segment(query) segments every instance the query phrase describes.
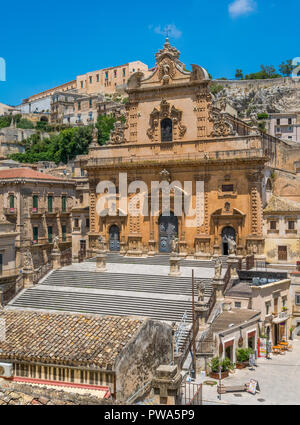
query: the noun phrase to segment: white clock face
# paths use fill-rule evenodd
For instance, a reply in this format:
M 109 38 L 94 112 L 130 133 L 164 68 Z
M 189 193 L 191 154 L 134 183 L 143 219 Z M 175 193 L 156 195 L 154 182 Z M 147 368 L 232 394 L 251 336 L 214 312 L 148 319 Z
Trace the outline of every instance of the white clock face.
M 0 367 L 0 376 L 3 376 L 5 372 L 4 368 L 1 366 Z

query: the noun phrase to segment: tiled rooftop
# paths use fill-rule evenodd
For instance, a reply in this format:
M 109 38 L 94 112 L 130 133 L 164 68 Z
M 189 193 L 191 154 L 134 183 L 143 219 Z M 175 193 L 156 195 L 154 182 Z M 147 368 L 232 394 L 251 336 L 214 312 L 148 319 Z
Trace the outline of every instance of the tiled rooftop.
M 230 329 L 231 325 L 236 326 L 241 324 L 245 324 L 245 322 L 252 320 L 250 319 L 259 318 L 260 312 L 255 310 L 234 308 L 229 311 L 225 311 L 220 314 L 213 322 L 212 327 L 213 332 L 219 332 L 223 331 L 224 332 Z
M 62 314 L 16 311 L 5 311 L 0 314 L 0 319 L 5 319 L 5 326 L 6 330 L 5 341 L 0 341 L 0 359 L 6 359 L 32 361 L 39 361 L 46 363 L 62 364 L 75 366 L 84 365 L 103 367 L 113 367 L 115 360 L 121 351 L 142 325 L 143 320 L 126 317 L 102 316 L 92 316 L 76 314 Z
M 49 180 L 61 180 L 65 181 L 65 179 L 53 176 L 48 174 L 42 173 L 32 169 L 28 168 L 21 167 L 19 168 L 13 168 L 2 170 L 0 170 L 0 179 L 22 178 L 28 179 Z

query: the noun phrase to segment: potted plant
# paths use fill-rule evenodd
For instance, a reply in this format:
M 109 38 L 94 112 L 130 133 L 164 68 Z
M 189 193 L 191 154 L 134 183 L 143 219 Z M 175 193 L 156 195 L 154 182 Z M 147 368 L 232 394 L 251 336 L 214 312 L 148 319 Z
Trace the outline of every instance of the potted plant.
M 236 355 L 237 362 L 236 363 L 236 367 L 237 369 L 241 369 L 246 368 L 249 364 L 249 358 L 250 354 L 253 354 L 253 350 L 250 348 L 241 348 L 237 350 Z
M 233 369 L 234 365 L 231 363 L 230 359 L 226 358 L 222 361 L 217 357 L 216 357 L 211 360 L 210 364 L 211 370 L 210 377 L 215 379 L 219 379 L 219 368 L 221 365 L 221 379 L 227 378 L 229 374 L 229 370 Z
M 284 312 L 288 310 L 288 308 L 284 306 L 283 308 L 282 306 L 282 312 Z
M 290 334 L 290 340 L 293 340 L 293 332 L 294 328 L 292 327 L 289 328 Z

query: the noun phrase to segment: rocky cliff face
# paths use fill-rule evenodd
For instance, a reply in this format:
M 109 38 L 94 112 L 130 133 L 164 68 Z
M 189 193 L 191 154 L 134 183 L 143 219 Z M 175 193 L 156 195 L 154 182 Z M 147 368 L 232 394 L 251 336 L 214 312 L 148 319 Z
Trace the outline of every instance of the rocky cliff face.
M 270 80 L 245 80 L 240 81 L 232 80 L 214 80 L 213 84 L 223 86 L 223 90 L 218 92 L 215 96 L 216 100 L 220 100 L 224 96 L 228 103 L 232 105 L 238 112 L 240 117 L 246 117 L 251 115 L 251 113 L 261 113 L 265 112 L 269 113 L 282 112 L 300 112 L 300 78 L 296 79 L 287 77 Z

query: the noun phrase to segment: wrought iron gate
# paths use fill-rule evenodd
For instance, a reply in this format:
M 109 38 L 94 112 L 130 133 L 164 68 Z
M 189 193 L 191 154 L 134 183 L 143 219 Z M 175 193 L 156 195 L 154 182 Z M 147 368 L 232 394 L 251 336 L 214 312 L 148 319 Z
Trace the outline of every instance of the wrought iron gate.
M 112 225 L 109 230 L 109 247 L 110 251 L 120 251 L 120 234 L 119 227 L 115 225 Z
M 159 218 L 159 223 L 158 221 L 159 229 L 159 251 L 162 252 L 170 253 L 172 250 L 172 246 L 171 242 L 174 237 L 178 237 L 178 220 L 176 216 L 175 217 L 173 213 L 172 212 L 170 216 L 165 216 L 161 215 Z

